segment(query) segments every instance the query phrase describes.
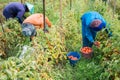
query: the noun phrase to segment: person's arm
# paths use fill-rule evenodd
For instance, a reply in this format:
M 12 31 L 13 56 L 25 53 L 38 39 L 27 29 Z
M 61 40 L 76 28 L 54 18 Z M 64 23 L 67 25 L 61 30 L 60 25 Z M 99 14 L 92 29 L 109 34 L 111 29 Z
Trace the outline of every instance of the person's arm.
M 18 18 L 19 23 L 22 23 L 23 22 L 22 17 L 24 16 L 25 12 L 25 10 L 23 6 L 20 5 L 18 6 L 17 7 L 18 12 L 16 18 Z
M 86 36 L 90 42 L 94 44 L 95 46 L 100 47 L 100 42 L 99 41 L 95 41 L 92 34 L 95 34 L 96 36 L 96 33 L 93 33 L 89 30 L 91 29 L 86 29 L 87 33 L 86 31 Z
M 91 18 L 89 13 L 84 14 L 81 18 L 82 24 L 82 32 L 83 36 L 85 36 L 92 44 L 94 41 L 92 34 L 90 30 L 89 23 L 90 25 Z M 87 18 L 88 17 L 90 18 Z
M 85 31 L 85 35 L 91 43 L 94 43 L 94 41 L 92 33 L 89 28 L 90 27 L 86 27 Z
M 49 28 L 50 27 L 51 27 L 52 24 L 51 23 L 47 17 L 46 16 L 45 21 Z
M 85 33 L 84 33 L 87 39 L 92 43 L 94 42 L 93 36 L 91 31 L 90 30 L 90 26 L 89 26 L 94 17 L 95 16 L 91 15 L 91 13 L 88 13 L 83 16 L 82 17 L 82 21 L 84 25 L 83 26 L 83 27 L 85 31 Z
M 107 22 L 106 21 L 103 17 L 103 16 L 99 14 L 100 15 L 96 15 L 98 19 L 99 17 L 100 21 L 101 19 L 103 23 L 104 21 L 105 24 L 104 29 L 107 25 Z M 108 35 L 108 37 L 111 37 L 112 36 L 112 32 L 109 32 L 109 29 L 107 27 L 105 30 Z M 109 24 L 108 26 L 110 26 Z
M 17 15 L 16 18 L 18 18 L 19 23 L 22 23 L 23 22 L 22 18 L 25 12 L 24 10 L 20 10 Z

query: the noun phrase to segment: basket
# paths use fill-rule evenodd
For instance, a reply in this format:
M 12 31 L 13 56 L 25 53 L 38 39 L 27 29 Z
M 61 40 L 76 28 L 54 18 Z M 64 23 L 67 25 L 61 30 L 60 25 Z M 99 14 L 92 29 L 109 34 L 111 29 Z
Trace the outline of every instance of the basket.
M 92 48 L 88 47 L 84 47 L 80 49 L 80 51 L 83 57 L 87 59 L 91 59 L 91 58 L 93 54 L 93 52 Z M 85 51 L 86 48 L 86 53 Z M 88 49 L 88 53 L 87 51 Z
M 77 52 L 70 52 L 67 54 L 67 57 L 70 62 L 71 65 L 75 65 L 80 60 L 80 53 Z M 73 59 L 72 58 L 70 58 L 70 56 L 73 56 Z M 73 60 L 74 59 L 74 60 Z

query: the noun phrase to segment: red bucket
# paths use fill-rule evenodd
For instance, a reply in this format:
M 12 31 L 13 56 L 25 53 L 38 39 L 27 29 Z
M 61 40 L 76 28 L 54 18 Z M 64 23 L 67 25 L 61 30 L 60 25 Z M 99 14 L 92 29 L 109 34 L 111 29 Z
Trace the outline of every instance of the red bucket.
M 80 49 L 80 51 L 83 57 L 87 59 L 90 59 L 92 56 L 93 52 L 92 48 L 88 47 L 84 47 Z

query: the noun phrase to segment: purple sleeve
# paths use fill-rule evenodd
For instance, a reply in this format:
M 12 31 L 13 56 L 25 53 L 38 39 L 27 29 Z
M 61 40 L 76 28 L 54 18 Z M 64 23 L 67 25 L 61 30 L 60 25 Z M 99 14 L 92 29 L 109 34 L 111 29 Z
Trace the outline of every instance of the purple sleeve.
M 24 8 L 23 4 L 18 4 L 20 5 L 16 6 L 18 12 L 16 17 L 22 18 L 25 12 L 25 8 Z
M 22 10 L 20 11 L 19 11 L 16 17 L 18 18 L 20 24 L 21 23 L 23 22 L 22 18 L 25 12 L 26 11 Z
M 7 18 L 13 18 L 17 17 L 19 20 L 19 22 L 22 22 L 22 17 L 23 17 L 25 12 L 25 8 L 24 4 L 23 4 L 19 2 L 11 2 L 7 5 L 6 5 L 3 11 L 3 15 Z
M 25 8 L 24 8 L 23 4 L 19 3 L 16 5 L 17 15 L 16 16 L 18 19 L 19 23 L 22 23 L 23 22 L 22 17 L 23 17 L 25 12 Z
M 25 12 L 25 8 L 23 4 L 19 2 L 11 2 L 5 7 L 5 11 L 9 12 L 11 15 L 15 16 L 20 18 L 23 17 L 23 16 Z

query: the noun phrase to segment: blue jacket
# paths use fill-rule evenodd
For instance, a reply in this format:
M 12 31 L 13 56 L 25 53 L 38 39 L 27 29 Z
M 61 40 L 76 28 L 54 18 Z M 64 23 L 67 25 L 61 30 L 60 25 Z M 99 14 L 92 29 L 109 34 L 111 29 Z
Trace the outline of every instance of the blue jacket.
M 26 9 L 25 5 L 19 2 L 12 2 L 10 3 L 6 6 L 5 7 L 3 10 L 3 15 L 7 18 L 5 19 L 12 18 L 16 18 L 14 17 L 18 18 L 19 22 L 22 23 L 22 18 L 24 15 Z
M 91 29 L 90 26 L 91 22 L 96 19 L 100 19 L 103 23 L 105 23 L 106 26 L 106 21 L 104 19 L 99 13 L 94 11 L 89 11 L 91 12 L 87 12 L 84 14 L 83 15 L 81 18 L 82 22 L 82 37 L 85 38 L 86 38 L 92 43 L 93 43 L 96 36 L 96 34 L 97 32 Z M 104 27 L 105 27 L 105 26 L 104 25 Z M 85 39 L 83 39 L 83 40 L 84 40 Z

